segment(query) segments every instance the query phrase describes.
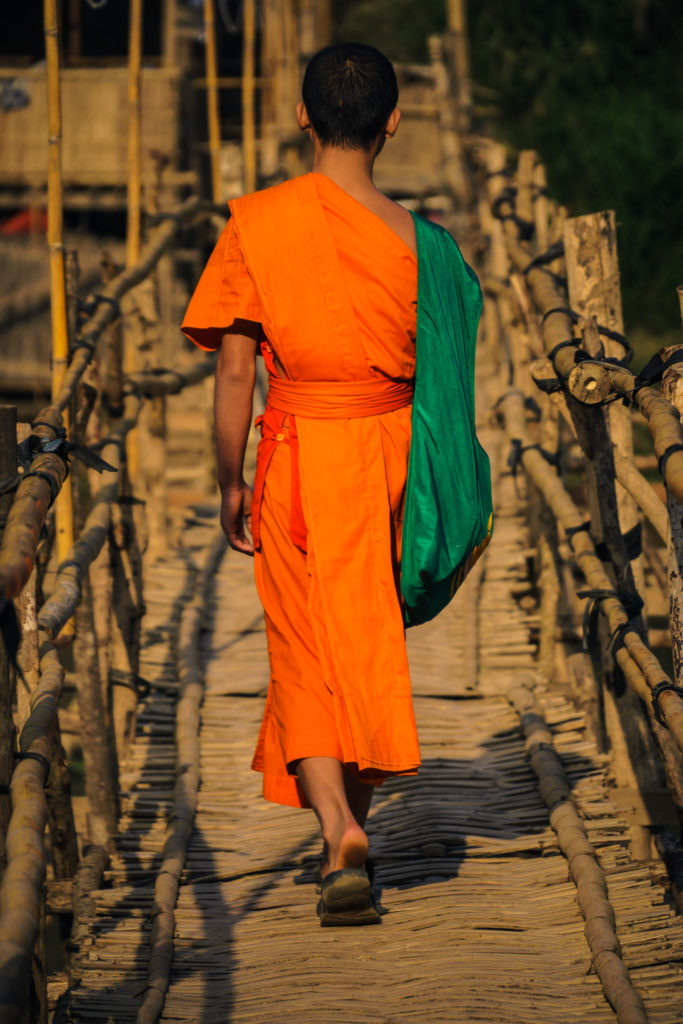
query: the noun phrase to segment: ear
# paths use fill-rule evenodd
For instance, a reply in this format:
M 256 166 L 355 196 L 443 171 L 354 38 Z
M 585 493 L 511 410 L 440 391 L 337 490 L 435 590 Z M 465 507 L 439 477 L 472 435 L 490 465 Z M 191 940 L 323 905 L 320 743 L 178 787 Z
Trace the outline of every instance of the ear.
M 395 134 L 401 119 L 401 114 L 400 109 L 396 106 L 389 117 L 385 129 L 385 138 L 391 138 Z
M 303 101 L 299 101 L 296 106 L 296 119 L 299 126 L 302 131 L 311 131 L 312 127 L 305 105 Z

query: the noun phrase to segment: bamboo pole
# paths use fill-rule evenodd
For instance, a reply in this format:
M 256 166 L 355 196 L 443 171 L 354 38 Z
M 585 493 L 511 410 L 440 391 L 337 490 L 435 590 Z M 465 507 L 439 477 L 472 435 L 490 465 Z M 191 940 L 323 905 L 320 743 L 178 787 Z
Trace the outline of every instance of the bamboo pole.
M 69 349 L 63 238 L 63 197 L 61 155 L 62 129 L 61 100 L 60 47 L 57 0 L 44 0 L 44 22 L 47 80 L 48 108 L 48 238 L 50 278 L 52 348 L 52 399 L 61 388 L 68 361 Z M 73 513 L 71 487 L 67 485 L 60 490 L 55 506 L 57 559 L 61 563 L 73 542 Z M 68 416 L 65 415 L 63 425 L 68 430 Z
M 199 656 L 198 637 L 205 619 L 206 602 L 212 580 L 225 551 L 225 540 L 221 532 L 214 540 L 199 578 L 193 601 L 183 612 L 178 635 L 178 676 L 180 685 L 175 724 L 176 752 L 176 777 L 172 807 L 168 822 L 160 869 L 155 882 L 149 965 L 144 998 L 137 1015 L 137 1024 L 154 1024 L 159 1018 L 170 979 L 175 925 L 175 910 L 180 876 L 183 868 L 196 810 L 200 780 L 200 759 L 199 742 L 200 708 L 204 687 L 204 680 Z
M 93 615 L 92 591 L 87 571 L 83 575 L 82 596 L 76 611 L 77 633 L 74 644 L 80 730 L 85 770 L 85 788 L 88 805 L 88 833 L 90 841 L 105 848 L 115 837 L 118 818 L 118 776 L 115 752 L 110 731 L 107 726 L 100 675 L 97 643 Z
M 522 682 L 512 687 L 505 696 L 518 713 L 525 740 L 525 750 L 538 781 L 539 793 L 549 809 L 550 823 L 558 838 L 558 844 L 568 863 L 570 874 L 577 888 L 577 902 L 585 923 L 585 933 L 592 955 L 591 963 L 602 984 L 605 995 L 615 1011 L 618 1024 L 648 1024 L 648 1017 L 642 1000 L 632 983 L 628 969 L 623 961 L 616 929 L 615 913 L 609 900 L 607 880 L 585 826 L 575 805 L 570 784 L 559 756 L 554 747 L 552 734 L 529 686 Z
M 141 92 L 140 88 L 142 49 L 142 0 L 130 0 L 129 5 L 128 99 L 128 160 L 126 266 L 131 267 L 138 262 L 141 243 Z
M 218 84 L 214 0 L 204 0 L 205 60 L 207 117 L 209 136 L 209 143 L 212 197 L 215 203 L 220 203 L 222 191 L 221 185 L 220 152 L 221 143 L 220 134 L 220 114 Z
M 4 1024 L 18 1024 L 30 982 L 32 950 L 39 933 L 42 908 L 42 886 L 45 876 L 44 830 L 47 819 L 45 785 L 51 754 L 50 736 L 57 723 L 57 708 L 63 685 L 64 672 L 54 647 L 48 644 L 41 653 L 41 676 L 39 686 L 32 698 L 32 712 L 20 736 L 20 752 L 26 756 L 18 762 L 11 782 L 12 814 L 8 834 L 8 863 L 0 888 L 0 1017 Z
M 472 110 L 468 42 L 467 35 L 465 0 L 448 0 L 448 23 L 455 71 L 458 107 L 458 118 L 460 130 L 465 133 L 470 130 Z
M 248 194 L 256 189 L 257 173 L 255 106 L 255 0 L 243 0 L 244 7 L 243 36 L 242 94 L 242 128 L 244 183 L 245 190 Z
M 14 766 L 15 729 L 12 714 L 12 696 L 10 659 L 4 643 L 0 637 L 0 785 L 9 786 Z M 0 406 L 0 480 L 14 477 L 17 467 L 17 411 L 15 406 Z M 5 845 L 11 810 L 8 790 L 0 794 L 0 877 L 6 867 L 6 854 Z M 7 516 L 12 504 L 12 493 L 0 496 L 0 539 L 2 536 Z M 7 608 L 5 614 L 11 611 Z
M 667 539 L 668 561 L 669 619 L 672 642 L 672 652 L 675 681 L 679 686 L 683 686 L 683 505 L 680 498 L 667 486 L 667 501 L 669 528 L 669 535 Z M 680 363 L 669 368 L 664 375 L 662 387 L 663 394 L 679 412 L 683 412 L 683 375 L 680 368 Z
M 142 0 L 129 0 L 128 102 L 128 158 L 126 263 L 127 269 L 134 266 L 139 262 L 141 243 L 141 94 L 140 86 L 142 50 Z M 132 373 L 137 367 L 137 339 L 129 321 L 125 324 L 124 339 L 124 370 Z M 138 474 L 139 451 L 136 434 L 130 433 L 127 439 L 127 461 L 129 480 L 134 483 Z

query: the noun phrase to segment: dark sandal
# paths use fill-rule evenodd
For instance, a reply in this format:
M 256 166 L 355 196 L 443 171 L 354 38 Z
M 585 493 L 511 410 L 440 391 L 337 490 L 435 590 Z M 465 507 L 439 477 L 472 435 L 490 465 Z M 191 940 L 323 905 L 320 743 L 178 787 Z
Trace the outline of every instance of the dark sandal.
M 331 872 L 322 880 L 320 897 L 317 908 L 321 926 L 349 926 L 381 923 L 381 917 L 376 907 L 368 874 L 364 869 L 348 868 Z

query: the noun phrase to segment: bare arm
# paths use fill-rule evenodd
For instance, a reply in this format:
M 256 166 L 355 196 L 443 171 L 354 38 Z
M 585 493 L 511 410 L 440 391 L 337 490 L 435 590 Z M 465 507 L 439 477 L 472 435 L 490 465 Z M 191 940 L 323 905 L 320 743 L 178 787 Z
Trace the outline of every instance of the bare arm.
M 261 325 L 248 321 L 235 321 L 231 329 L 223 335 L 217 365 L 215 383 L 214 412 L 217 452 L 217 475 L 222 498 L 221 513 L 221 524 L 231 548 L 253 556 L 253 546 L 244 527 L 250 528 L 251 503 L 252 491 L 243 478 L 244 455 L 251 421 L 256 367 L 255 360 Z

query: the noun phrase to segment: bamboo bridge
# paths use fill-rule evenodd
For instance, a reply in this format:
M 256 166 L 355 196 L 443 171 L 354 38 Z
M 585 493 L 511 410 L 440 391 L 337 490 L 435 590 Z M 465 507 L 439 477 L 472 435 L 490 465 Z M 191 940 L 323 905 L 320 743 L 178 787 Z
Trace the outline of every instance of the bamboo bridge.
M 368 825 L 382 925 L 373 929 L 321 929 L 315 914 L 318 835 L 312 815 L 264 803 L 249 765 L 269 677 L 265 633 L 248 560 L 225 548 L 210 461 L 209 391 L 214 362 L 178 344 L 172 363 L 160 363 L 156 311 L 159 263 L 190 237 L 203 240 L 225 207 L 194 197 L 147 218 L 147 238 L 89 300 L 75 288 L 65 304 L 65 367 L 51 401 L 27 427 L 2 410 L 3 479 L 14 477 L 15 491 L 1 496 L 0 597 L 7 648 L 12 651 L 12 602 L 22 631 L 17 671 L 2 663 L 0 770 L 12 785 L 0 794 L 3 875 L 0 891 L 0 1014 L 2 1021 L 236 1024 L 446 1022 L 450 1024 L 675 1024 L 683 1021 L 683 853 L 679 842 L 683 803 L 682 579 L 683 537 L 683 380 L 678 349 L 661 351 L 659 363 L 634 376 L 621 316 L 614 213 L 572 218 L 547 193 L 544 169 L 531 150 L 516 156 L 473 130 L 461 34 L 455 24 L 449 37 L 431 40 L 432 65 L 399 69 L 404 103 L 403 135 L 379 159 L 377 183 L 410 207 L 443 220 L 479 273 L 486 297 L 477 364 L 478 431 L 492 462 L 496 524 L 493 541 L 448 610 L 407 636 L 424 766 L 418 777 L 387 782 L 378 792 Z M 71 798 L 63 748 L 74 734 L 83 748 L 84 794 Z M 76 539 L 64 538 L 69 495 L 75 504 Z M 73 705 L 59 705 L 65 678 L 76 690 Z M 254 465 L 256 438 L 251 436 L 246 461 Z

